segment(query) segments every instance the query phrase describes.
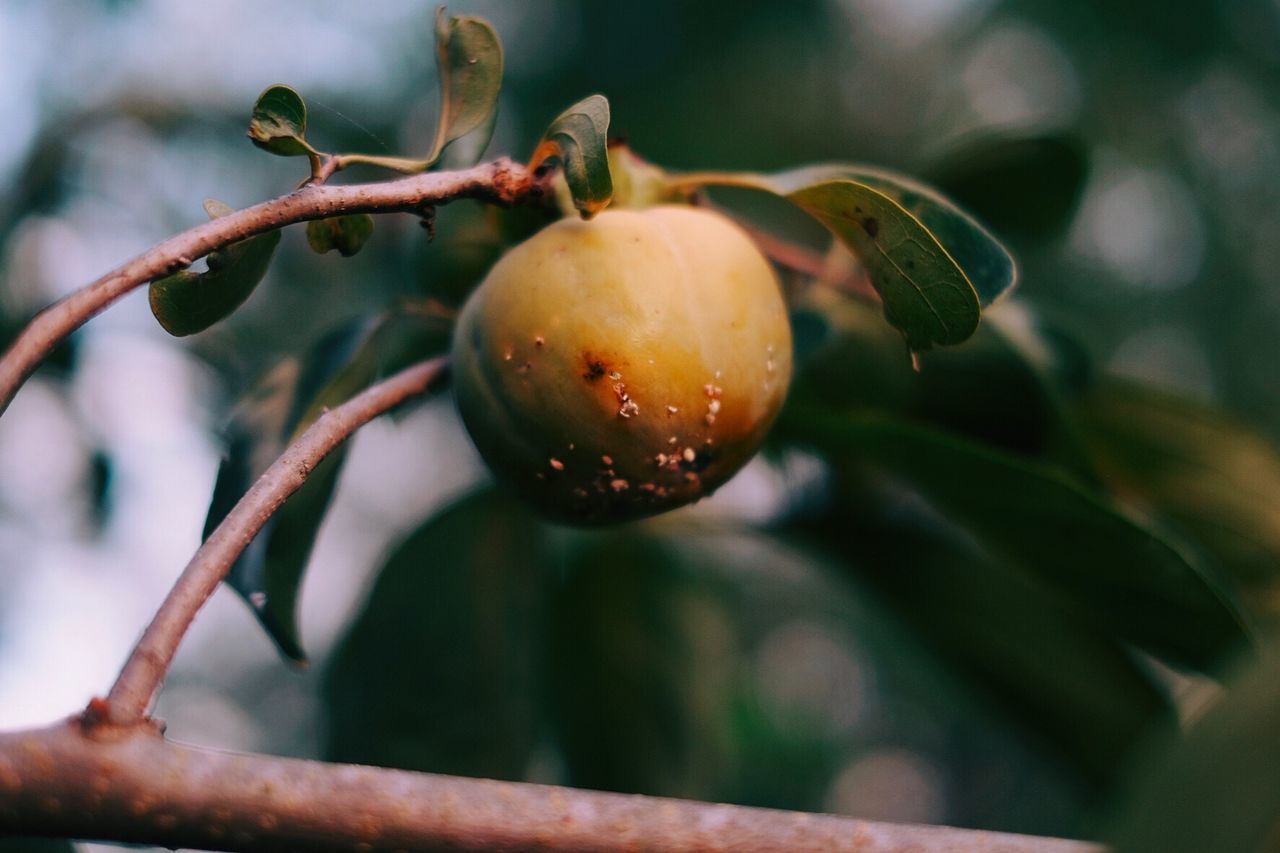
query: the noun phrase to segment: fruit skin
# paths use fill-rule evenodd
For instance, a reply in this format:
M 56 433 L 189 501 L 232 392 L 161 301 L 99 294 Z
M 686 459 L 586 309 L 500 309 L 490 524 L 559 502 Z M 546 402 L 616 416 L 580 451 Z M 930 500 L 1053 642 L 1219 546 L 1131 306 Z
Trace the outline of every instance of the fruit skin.
M 741 229 L 718 213 L 686 206 L 662 206 L 639 210 L 607 210 L 589 221 L 564 218 L 507 252 L 469 298 L 456 325 L 452 352 L 456 401 L 471 438 L 495 474 L 551 519 L 576 524 L 600 524 L 655 514 L 708 496 L 753 456 L 783 404 L 791 375 L 792 351 L 788 315 L 773 268 Z

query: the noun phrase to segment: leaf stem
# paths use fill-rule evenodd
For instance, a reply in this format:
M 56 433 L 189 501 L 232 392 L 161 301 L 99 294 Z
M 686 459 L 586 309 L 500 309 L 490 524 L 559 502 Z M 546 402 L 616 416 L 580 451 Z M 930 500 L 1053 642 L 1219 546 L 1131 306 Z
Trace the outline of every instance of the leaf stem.
M 444 358 L 436 358 L 410 367 L 374 385 L 321 416 L 276 460 L 231 510 L 193 556 L 130 655 L 109 694 L 107 715 L 113 724 L 128 725 L 143 721 L 148 709 L 191 622 L 245 548 L 288 497 L 301 487 L 319 462 L 362 425 L 408 399 L 426 393 L 443 377 L 448 366 Z

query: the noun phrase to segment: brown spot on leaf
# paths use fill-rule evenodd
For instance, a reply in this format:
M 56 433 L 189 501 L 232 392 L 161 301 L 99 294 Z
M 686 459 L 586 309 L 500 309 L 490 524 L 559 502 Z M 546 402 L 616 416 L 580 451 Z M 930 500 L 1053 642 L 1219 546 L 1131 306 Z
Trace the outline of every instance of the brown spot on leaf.
M 861 222 L 861 226 L 870 238 L 875 239 L 879 232 L 879 222 L 873 217 L 866 217 Z

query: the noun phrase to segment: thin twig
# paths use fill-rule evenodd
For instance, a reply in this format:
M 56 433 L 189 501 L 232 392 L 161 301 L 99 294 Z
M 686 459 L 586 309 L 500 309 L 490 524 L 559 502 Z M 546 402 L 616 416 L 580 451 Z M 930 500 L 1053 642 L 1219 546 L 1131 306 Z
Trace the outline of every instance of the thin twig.
M 294 223 L 348 213 L 419 212 L 431 206 L 466 197 L 487 199 L 507 205 L 542 191 L 542 186 L 523 166 L 505 158 L 461 171 L 429 173 L 384 182 L 336 186 L 308 184 L 289 194 L 212 220 L 169 238 L 37 314 L 0 359 L 0 414 L 4 411 L 23 383 L 53 348 L 93 316 L 130 291 L 154 279 L 189 266 L 194 260 L 236 241 Z
M 438 358 L 415 365 L 373 385 L 341 405 L 323 414 L 278 458 L 238 502 L 193 556 L 131 653 L 108 696 L 105 709 L 100 702 L 91 707 L 95 717 L 104 717 L 114 724 L 126 725 L 142 721 L 194 616 L 229 571 L 234 562 L 288 496 L 300 488 L 319 462 L 363 424 L 407 399 L 424 393 L 445 373 L 446 360 Z
M 878 853 L 1101 853 L 1089 843 L 937 826 L 899 825 L 832 816 L 535 785 L 201 750 L 169 742 L 145 726 L 107 732 L 73 720 L 47 729 L 0 735 L 0 832 L 114 840 L 162 846 L 237 851 L 545 850 L 568 851 L 852 851 Z

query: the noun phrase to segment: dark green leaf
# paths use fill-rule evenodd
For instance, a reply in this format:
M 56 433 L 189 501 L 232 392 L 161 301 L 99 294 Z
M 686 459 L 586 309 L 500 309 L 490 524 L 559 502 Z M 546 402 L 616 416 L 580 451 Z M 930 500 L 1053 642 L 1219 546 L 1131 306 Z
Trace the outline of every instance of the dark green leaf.
M 307 112 L 305 102 L 295 90 L 285 85 L 277 84 L 268 88 L 261 93 L 254 106 L 248 131 L 248 135 L 254 144 L 274 154 L 286 156 L 314 155 L 318 153 L 306 142 Z
M 1008 237 L 1031 240 L 1045 240 L 1058 234 L 1068 223 L 1079 201 L 1088 174 L 1088 154 L 1083 144 L 1075 138 L 1057 135 L 1009 135 L 1005 134 L 972 141 L 950 154 L 931 171 L 932 181 L 950 196 L 983 219 L 997 232 Z
M 536 170 L 553 157 L 561 162 L 565 178 L 575 206 L 585 218 L 589 218 L 607 206 L 612 197 L 613 189 L 607 149 L 607 136 L 610 117 L 609 104 L 605 96 L 592 95 L 572 106 L 551 123 L 529 161 L 529 170 Z
M 1086 434 L 1107 481 L 1117 494 L 1158 517 L 1210 554 L 1243 583 L 1266 593 L 1280 570 L 1280 453 L 1260 435 L 1204 406 L 1132 384 L 1114 383 L 1102 386 L 1081 400 L 1078 409 Z
M 552 720 L 572 785 L 653 794 L 696 796 L 725 774 L 728 668 L 714 642 L 728 617 L 708 581 L 691 573 L 675 545 L 630 531 L 583 535 L 570 557 L 563 585 L 552 604 L 547 666 Z
M 1084 778 L 1099 786 L 1114 781 L 1117 770 L 1141 740 L 1173 720 L 1170 705 L 1150 674 L 1119 641 L 1027 575 L 938 526 L 936 517 L 880 494 L 854 504 L 842 501 L 819 516 L 789 526 L 843 561 L 843 567 L 859 584 L 870 584 L 899 618 L 953 671 L 963 675 L 963 683 Z
M 1154 756 L 1137 776 L 1131 795 L 1108 848 L 1118 853 L 1268 853 L 1275 850 L 1280 834 L 1280 666 L 1275 648 L 1227 682 L 1228 691 L 1191 729 L 1185 740 Z
M 338 645 L 323 682 L 327 715 L 327 759 L 455 774 L 513 779 L 523 778 L 538 731 L 534 674 L 539 652 L 537 638 L 546 587 L 554 574 L 546 535 L 527 512 L 499 493 L 484 492 L 455 503 L 409 536 L 386 562 L 358 619 Z
M 206 537 L 275 458 L 328 407 L 338 406 L 383 374 L 411 361 L 436 355 L 447 347 L 448 329 L 439 319 L 409 314 L 399 314 L 374 322 L 360 321 L 341 328 L 322 339 L 301 366 L 296 358 L 280 364 L 245 398 L 228 430 L 228 452 L 219 470 L 205 528 Z M 302 576 L 345 458 L 345 445 L 335 450 L 311 472 L 305 484 L 275 513 L 232 568 L 226 582 L 245 599 L 287 659 L 305 661 L 297 623 L 296 604 Z
M 207 256 L 208 271 L 200 273 L 184 270 L 151 282 L 149 292 L 151 310 L 164 329 L 173 336 L 185 336 L 202 331 L 233 313 L 249 296 L 265 275 L 281 236 L 280 230 L 273 230 L 230 245 Z M 211 218 L 219 218 L 232 210 L 221 202 L 210 200 L 204 204 Z
M 1248 635 L 1240 614 L 1220 581 L 1149 531 L 1107 505 L 1053 467 L 1036 465 L 921 427 L 879 418 L 835 416 L 817 411 L 789 412 L 787 430 L 826 452 L 846 478 L 868 465 L 890 474 L 923 497 L 952 524 L 960 525 L 994 556 L 1010 562 L 1073 603 L 1077 610 L 1121 637 L 1177 665 L 1210 671 L 1245 643 Z
M 436 135 L 427 163 L 435 162 L 448 144 L 478 129 L 488 126 L 491 131 L 503 75 L 503 54 L 498 36 L 489 23 L 481 18 L 470 16 L 447 16 L 444 7 L 439 7 L 436 21 L 436 44 L 441 106 Z
M 331 250 L 336 250 L 344 257 L 349 257 L 359 252 L 372 234 L 374 225 L 372 217 L 367 214 L 354 214 L 309 221 L 306 228 L 306 234 L 309 246 L 316 252 L 322 254 Z
M 1096 483 L 1097 476 L 1071 415 L 1060 397 L 1059 384 L 1031 354 L 1044 348 L 1036 326 L 1025 308 L 1010 302 L 996 307 L 966 346 L 936 350 L 919 359 L 919 370 L 913 370 L 904 352 L 901 337 L 882 322 L 875 307 L 826 288 L 812 288 L 792 303 L 798 367 L 789 396 L 789 405 L 844 411 L 890 413 L 928 422 L 979 441 L 1035 459 L 1056 463 L 1087 483 Z
M 977 222 L 931 188 L 893 172 L 852 164 L 822 164 L 771 175 L 743 173 L 695 175 L 681 181 L 685 184 L 718 184 L 759 189 L 786 197 L 822 223 L 859 257 L 883 302 L 886 317 L 907 339 L 908 345 L 915 350 L 963 342 L 976 331 L 982 309 L 1010 291 L 1016 283 L 1016 265 L 1006 249 Z

